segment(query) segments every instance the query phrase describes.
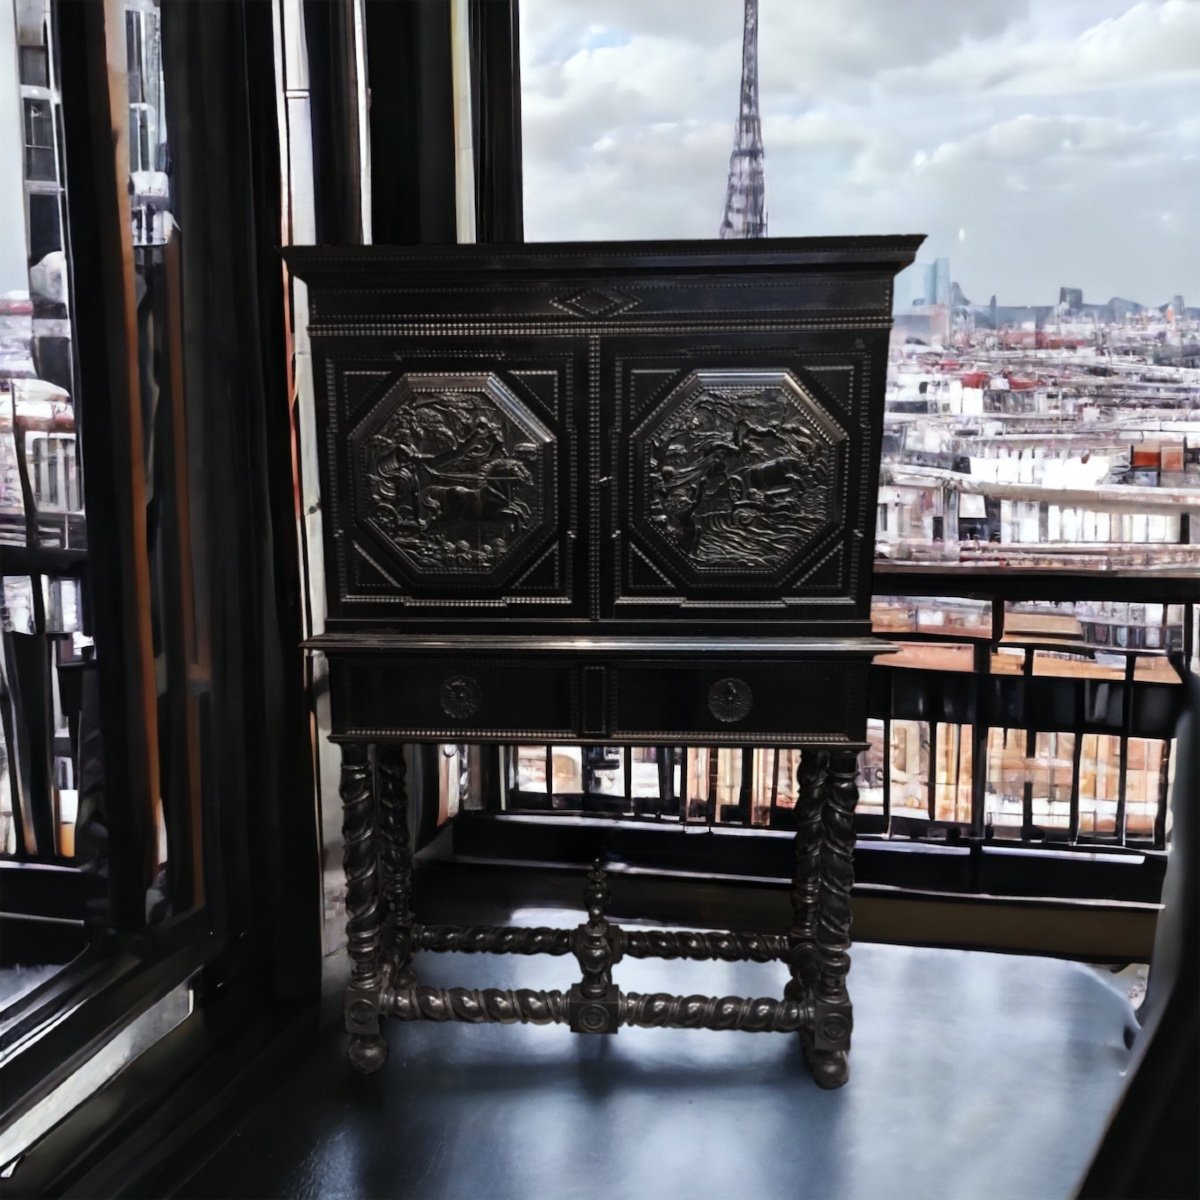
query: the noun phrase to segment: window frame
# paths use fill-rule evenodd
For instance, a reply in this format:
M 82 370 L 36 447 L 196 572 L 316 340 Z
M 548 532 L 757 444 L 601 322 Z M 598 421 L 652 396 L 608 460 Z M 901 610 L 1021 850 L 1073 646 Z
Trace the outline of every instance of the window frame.
M 295 749 L 308 735 L 303 697 L 288 406 L 281 377 L 285 354 L 281 265 L 276 255 L 281 197 L 271 9 L 249 0 L 214 6 L 164 2 L 163 34 L 169 89 L 211 88 L 212 102 L 181 113 L 176 135 L 182 193 L 203 199 L 175 266 L 174 292 L 189 312 L 185 337 L 177 339 L 164 394 L 203 407 L 202 430 L 219 430 L 229 453 L 209 457 L 217 502 L 192 518 L 218 532 L 221 570 L 196 584 L 221 622 L 215 629 L 213 699 L 204 718 L 213 749 L 205 787 L 165 790 L 173 854 L 175 915 L 156 925 L 148 920 L 146 894 L 155 862 L 158 720 L 154 701 L 155 649 L 148 635 L 147 540 L 138 516 L 145 494 L 136 486 L 141 402 L 127 160 L 110 132 L 128 122 L 127 84 L 107 69 L 120 56 L 125 27 L 120 0 L 82 4 L 52 0 L 50 15 L 61 71 L 69 268 L 90 558 L 106 567 L 92 573 L 87 599 L 94 611 L 109 797 L 109 886 L 83 888 L 79 872 L 33 872 L 44 900 L 65 907 L 92 904 L 96 926 L 92 946 L 63 970 L 0 1014 L 0 1118 L 8 1122 L 28 1112 L 110 1039 L 175 988 L 190 987 L 197 1009 L 152 1055 L 168 1063 L 115 1118 L 106 1098 L 138 1073 L 128 1068 L 22 1156 L 5 1188 L 31 1194 L 82 1179 L 175 1092 L 181 1079 L 222 1055 L 248 1029 L 255 1052 L 268 1053 L 319 1000 L 320 958 L 319 902 L 310 872 L 317 850 L 310 761 Z M 164 559 L 168 621 L 192 600 L 180 584 L 180 559 Z M 204 185 L 216 156 L 243 165 L 236 190 L 210 190 Z M 203 302 L 209 284 L 230 298 L 223 311 Z M 254 336 L 231 340 L 226 326 L 235 316 Z M 251 1055 L 244 1045 L 232 1062 L 241 1068 Z

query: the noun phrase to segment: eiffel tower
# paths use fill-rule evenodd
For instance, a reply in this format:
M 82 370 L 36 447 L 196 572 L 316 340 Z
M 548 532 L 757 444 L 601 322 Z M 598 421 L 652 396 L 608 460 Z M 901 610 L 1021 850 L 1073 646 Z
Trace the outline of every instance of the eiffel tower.
M 739 112 L 729 170 L 725 208 L 719 235 L 721 239 L 766 237 L 767 232 L 763 151 L 758 96 L 757 37 L 758 23 L 758 0 L 745 0 L 742 66 Z

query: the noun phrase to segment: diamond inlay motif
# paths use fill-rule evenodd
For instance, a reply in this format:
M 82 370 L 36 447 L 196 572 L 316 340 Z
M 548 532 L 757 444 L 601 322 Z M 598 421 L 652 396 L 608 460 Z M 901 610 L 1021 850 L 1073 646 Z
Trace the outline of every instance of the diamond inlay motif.
M 618 315 L 633 309 L 640 302 L 635 298 L 614 290 L 604 289 L 590 289 L 565 298 L 551 298 L 550 305 L 578 317 L 597 319 Z

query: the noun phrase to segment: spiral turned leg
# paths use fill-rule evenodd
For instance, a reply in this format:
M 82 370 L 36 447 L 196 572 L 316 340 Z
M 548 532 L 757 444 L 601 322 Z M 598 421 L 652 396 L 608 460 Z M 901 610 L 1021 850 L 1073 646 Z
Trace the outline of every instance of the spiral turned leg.
M 822 809 L 828 774 L 828 751 L 805 749 L 797 773 L 797 794 L 795 807 L 794 866 L 792 897 L 793 922 L 788 932 L 788 962 L 791 979 L 786 995 L 791 999 L 800 1000 L 812 987 L 815 975 L 816 924 L 819 901 L 822 827 Z
M 846 985 L 850 962 L 851 892 L 853 884 L 854 811 L 857 800 L 857 752 L 840 749 L 830 755 L 829 776 L 821 809 L 821 831 L 815 935 L 812 1032 L 805 1040 L 806 1050 L 816 1083 L 829 1089 L 845 1084 L 849 1074 L 848 1059 L 853 1021 L 852 1008 Z
M 380 833 L 382 838 L 383 891 L 387 910 L 387 956 L 392 966 L 392 984 L 405 987 L 416 980 L 410 961 L 415 948 L 413 934 L 414 921 L 411 906 L 413 883 L 413 859 L 408 820 L 407 769 L 403 748 L 396 746 L 378 746 L 376 753 L 379 782 Z
M 343 855 L 346 877 L 347 940 L 352 969 L 344 1000 L 345 1025 L 350 1036 L 349 1061 L 364 1074 L 376 1070 L 387 1060 L 388 1047 L 380 1032 L 380 1007 L 383 979 L 381 890 L 375 834 L 375 805 L 369 748 L 366 744 L 354 743 L 343 746 L 340 791 L 343 807 Z
M 618 1031 L 621 1019 L 618 989 L 613 985 L 611 971 L 615 958 L 613 944 L 605 914 L 611 900 L 602 858 L 596 858 L 588 874 L 584 896 L 588 917 L 587 923 L 579 927 L 575 936 L 575 953 L 582 971 L 582 981 L 571 988 L 568 998 L 568 1019 L 573 1032 L 599 1033 L 614 1033 Z

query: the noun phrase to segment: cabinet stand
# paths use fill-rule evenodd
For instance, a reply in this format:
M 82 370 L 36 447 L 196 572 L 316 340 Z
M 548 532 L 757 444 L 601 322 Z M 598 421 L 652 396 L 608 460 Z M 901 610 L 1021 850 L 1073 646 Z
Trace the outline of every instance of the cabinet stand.
M 847 1081 L 853 1014 L 845 982 L 849 966 L 856 749 L 805 749 L 799 770 L 791 928 L 780 934 L 625 929 L 607 920 L 611 889 L 602 858 L 597 858 L 587 872 L 582 896 L 588 919 L 574 929 L 418 923 L 412 912 L 413 857 L 408 827 L 404 751 L 397 745 L 346 742 L 341 749 L 349 948 L 353 967 L 344 1007 L 351 1063 L 364 1074 L 380 1069 L 387 1059 L 387 1046 L 380 1029 L 382 1019 L 547 1024 L 566 1024 L 576 1033 L 612 1034 L 623 1026 L 798 1033 L 817 1084 L 828 1089 Z M 786 962 L 791 977 L 782 999 L 626 992 L 613 982 L 613 967 L 624 958 Z M 575 956 L 582 978 L 566 990 L 438 988 L 420 985 L 411 960 L 417 951 L 434 952 Z

